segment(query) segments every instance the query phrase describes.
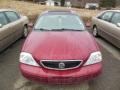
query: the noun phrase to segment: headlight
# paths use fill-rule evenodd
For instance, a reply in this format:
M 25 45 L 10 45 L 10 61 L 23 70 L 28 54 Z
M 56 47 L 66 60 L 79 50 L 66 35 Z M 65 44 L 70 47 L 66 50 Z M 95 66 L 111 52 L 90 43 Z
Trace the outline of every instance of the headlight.
M 87 61 L 84 65 L 85 66 L 93 64 L 98 63 L 102 61 L 102 57 L 101 52 L 97 51 L 99 52 L 96 52 L 92 53 Z
M 20 62 L 26 64 L 34 66 L 39 66 L 34 59 L 31 54 L 23 52 L 21 52 L 20 57 Z

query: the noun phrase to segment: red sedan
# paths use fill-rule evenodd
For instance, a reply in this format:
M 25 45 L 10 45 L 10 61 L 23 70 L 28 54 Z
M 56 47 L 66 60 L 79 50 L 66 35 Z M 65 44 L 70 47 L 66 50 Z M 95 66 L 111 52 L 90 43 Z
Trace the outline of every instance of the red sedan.
M 87 80 L 93 78 L 97 76 L 101 73 L 102 69 L 102 58 L 101 53 L 97 44 L 93 37 L 89 34 L 84 25 L 80 17 L 77 15 L 72 11 L 50 11 L 43 13 L 38 19 L 32 31 L 28 37 L 27 38 L 23 46 L 20 56 L 20 69 L 24 77 L 25 77 L 30 80 L 35 81 L 42 83 L 55 84 L 68 84 L 79 83 L 85 80 Z

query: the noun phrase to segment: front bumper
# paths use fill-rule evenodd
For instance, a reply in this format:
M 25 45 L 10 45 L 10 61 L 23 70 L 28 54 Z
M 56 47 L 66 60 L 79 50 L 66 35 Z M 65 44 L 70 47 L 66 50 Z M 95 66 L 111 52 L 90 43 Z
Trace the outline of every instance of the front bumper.
M 102 63 L 93 64 L 93 65 L 86 66 L 79 68 L 71 70 L 57 71 L 59 70 L 51 70 L 40 67 L 36 67 L 28 65 L 22 64 L 21 62 L 20 67 L 20 69 L 24 77 L 28 78 L 27 79 L 41 83 L 54 84 L 74 84 L 79 83 L 83 81 L 91 79 L 97 76 L 101 73 L 102 69 Z

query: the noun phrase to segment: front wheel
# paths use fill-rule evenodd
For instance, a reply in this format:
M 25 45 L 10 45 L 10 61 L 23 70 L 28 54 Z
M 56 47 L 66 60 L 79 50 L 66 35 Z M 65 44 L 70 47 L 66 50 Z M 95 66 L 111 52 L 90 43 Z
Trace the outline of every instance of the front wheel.
M 98 32 L 97 27 L 94 27 L 93 30 L 93 36 L 97 37 L 98 36 Z
M 24 26 L 23 35 L 23 36 L 25 39 L 28 35 L 28 27 L 26 26 Z

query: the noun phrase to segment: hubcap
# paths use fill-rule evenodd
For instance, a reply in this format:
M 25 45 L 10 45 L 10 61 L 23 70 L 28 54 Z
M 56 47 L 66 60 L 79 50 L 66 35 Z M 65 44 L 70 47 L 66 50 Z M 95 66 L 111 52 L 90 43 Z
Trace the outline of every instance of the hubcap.
M 93 33 L 94 36 L 97 36 L 97 28 L 94 28 Z
M 28 31 L 26 27 L 24 29 L 24 36 L 26 37 L 28 35 Z

